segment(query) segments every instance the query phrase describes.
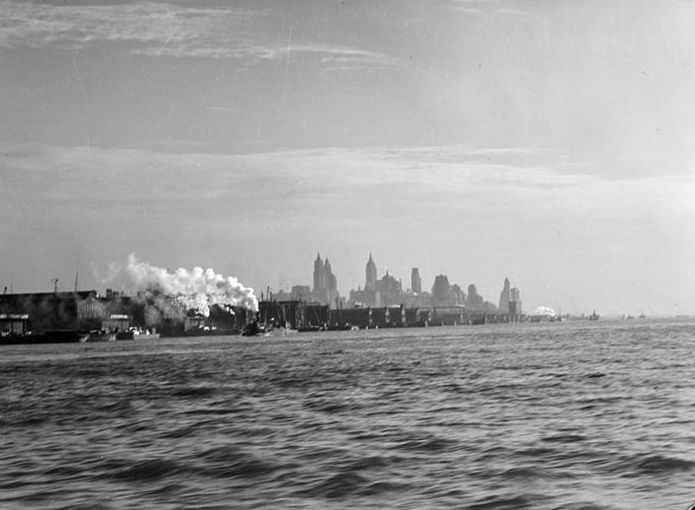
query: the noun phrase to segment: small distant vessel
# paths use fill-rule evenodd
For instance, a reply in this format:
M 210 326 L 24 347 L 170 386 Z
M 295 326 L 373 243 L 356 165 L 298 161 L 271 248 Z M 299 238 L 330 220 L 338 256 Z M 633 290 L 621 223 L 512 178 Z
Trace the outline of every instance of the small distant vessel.
M 133 333 L 133 340 L 153 340 L 161 338 L 159 333 L 158 333 L 147 330 L 143 331 L 137 331 Z
M 273 328 L 265 329 L 264 336 L 268 337 L 271 336 L 287 336 L 296 335 L 298 332 L 298 330 L 287 327 L 277 327 Z
M 324 326 L 316 325 L 306 325 L 304 326 L 299 326 L 297 329 L 298 332 L 316 332 L 325 331 L 328 329 Z
M 258 321 L 252 321 L 244 327 L 243 332 L 242 330 L 241 336 L 257 336 L 261 334 L 265 334 L 266 332 L 265 328 L 259 325 Z
M 42 334 L 32 338 L 32 343 L 67 343 L 78 342 L 82 343 L 87 341 L 90 333 L 69 329 L 57 329 L 55 330 L 47 330 Z
M 246 325 L 242 331 L 240 336 L 257 336 L 261 335 L 266 337 L 277 336 L 288 336 L 297 334 L 299 330 L 292 328 L 290 324 L 286 322 L 284 326 L 262 324 L 259 321 L 255 320 Z
M 160 334 L 154 331 L 150 331 L 149 329 L 143 329 L 135 327 L 130 327 L 127 331 L 116 333 L 115 340 L 151 340 L 160 338 Z
M 593 310 L 592 314 L 588 317 L 588 320 L 599 320 L 600 316 L 596 313 L 596 310 Z
M 116 341 L 116 332 L 109 332 L 101 330 L 93 330 L 88 333 L 88 335 L 79 340 L 84 343 L 89 342 L 105 342 Z

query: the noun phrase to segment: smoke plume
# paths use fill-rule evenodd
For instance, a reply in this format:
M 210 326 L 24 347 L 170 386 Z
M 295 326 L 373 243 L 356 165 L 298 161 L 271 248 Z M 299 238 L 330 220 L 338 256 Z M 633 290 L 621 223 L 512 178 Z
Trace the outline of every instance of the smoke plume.
M 258 308 L 258 301 L 252 289 L 244 286 L 234 277 L 227 277 L 216 273 L 212 268 L 204 269 L 196 266 L 190 271 L 184 268 L 180 268 L 173 271 L 136 260 L 135 255 L 130 255 L 126 271 L 127 276 L 135 290 L 160 294 L 173 297 L 188 309 L 195 309 L 204 316 L 209 316 L 211 306 L 216 305 L 223 307 L 242 306 L 255 312 Z
M 553 317 L 557 315 L 555 310 L 553 308 L 545 306 L 538 306 L 535 310 L 532 315 Z

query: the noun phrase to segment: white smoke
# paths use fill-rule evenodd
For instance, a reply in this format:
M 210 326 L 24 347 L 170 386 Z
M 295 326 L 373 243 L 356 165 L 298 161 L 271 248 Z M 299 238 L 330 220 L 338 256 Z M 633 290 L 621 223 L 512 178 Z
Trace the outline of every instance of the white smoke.
M 103 270 L 92 263 L 92 273 L 96 281 L 102 284 L 108 284 L 112 282 L 117 279 L 121 272 L 122 268 L 121 265 L 111 262 L 106 266 L 105 270 Z
M 553 308 L 545 306 L 538 306 L 533 313 L 533 315 L 540 316 L 546 316 L 553 317 L 557 315 L 556 311 Z
M 204 269 L 200 267 L 195 267 L 190 271 L 184 268 L 180 268 L 172 271 L 139 261 L 131 253 L 126 269 L 126 273 L 128 278 L 137 291 L 153 292 L 173 297 L 187 309 L 194 309 L 205 316 L 209 316 L 211 306 L 216 305 L 223 307 L 242 306 L 255 312 L 258 308 L 258 301 L 253 289 L 245 287 L 234 277 L 226 277 L 217 273 L 212 269 Z

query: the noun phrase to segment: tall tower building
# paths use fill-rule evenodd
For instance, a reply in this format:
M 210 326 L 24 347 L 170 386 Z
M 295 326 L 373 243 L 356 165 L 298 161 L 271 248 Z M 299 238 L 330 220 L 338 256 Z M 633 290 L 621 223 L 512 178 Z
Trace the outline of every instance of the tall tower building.
M 335 300 L 338 296 L 337 289 L 337 280 L 334 274 L 333 274 L 331 265 L 327 257 L 324 264 L 325 284 L 325 294 L 326 300 L 329 305 L 333 305 Z
M 411 273 L 411 291 L 418 294 L 422 292 L 422 285 L 421 278 L 419 273 L 419 269 L 417 267 L 413 267 Z
M 450 292 L 450 286 L 448 278 L 446 275 L 440 274 L 435 277 L 434 283 L 432 289 L 432 300 L 439 304 L 444 303 L 448 300 Z
M 331 265 L 327 257 L 324 262 L 321 258 L 319 253 L 314 263 L 313 288 L 311 294 L 311 298 L 320 303 L 334 306 L 338 298 L 340 297 L 337 288 L 337 280 L 335 275 L 333 274 Z
M 326 278 L 325 267 L 319 253 L 317 253 L 317 257 L 314 263 L 313 284 L 313 292 L 317 293 L 326 288 Z
M 522 314 L 522 303 L 520 297 L 520 292 L 518 288 L 511 288 L 511 303 L 514 303 L 514 313 L 518 314 Z
M 466 300 L 466 307 L 470 310 L 481 310 L 484 305 L 484 298 L 477 293 L 477 287 L 473 284 L 468 285 L 468 292 Z
M 376 265 L 373 260 L 371 252 L 370 252 L 368 261 L 366 265 L 365 274 L 365 289 L 370 290 L 376 290 L 377 274 L 377 270 Z
M 501 313 L 509 313 L 509 303 L 512 299 L 511 296 L 510 281 L 505 277 L 503 290 L 501 291 L 500 296 L 499 304 L 498 308 Z

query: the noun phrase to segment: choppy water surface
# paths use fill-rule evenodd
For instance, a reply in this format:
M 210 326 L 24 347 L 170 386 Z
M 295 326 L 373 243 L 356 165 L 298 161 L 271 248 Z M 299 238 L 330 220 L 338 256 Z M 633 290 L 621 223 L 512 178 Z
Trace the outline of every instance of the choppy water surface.
M 695 500 L 695 323 L 629 321 L 418 329 L 310 334 L 284 338 L 241 338 L 173 339 L 144 343 L 130 342 L 0 347 L 0 508 L 459 508 L 482 509 L 684 509 Z

